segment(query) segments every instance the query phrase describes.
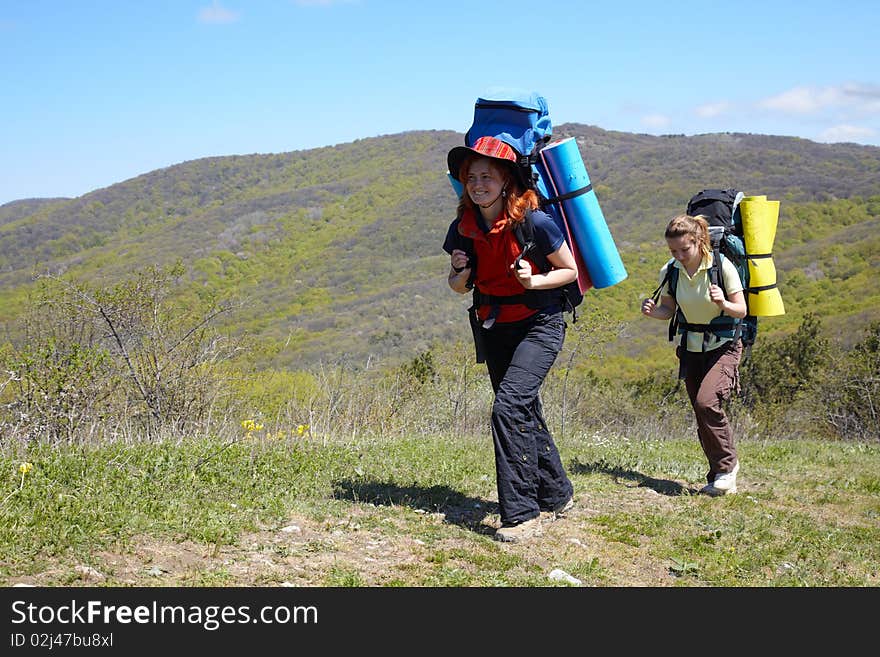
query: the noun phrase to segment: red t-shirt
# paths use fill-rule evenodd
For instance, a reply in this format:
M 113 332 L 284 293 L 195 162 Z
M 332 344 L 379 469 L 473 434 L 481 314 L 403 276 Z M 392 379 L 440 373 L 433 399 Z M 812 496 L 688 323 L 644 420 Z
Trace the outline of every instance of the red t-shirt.
M 473 240 L 477 264 L 474 283 L 481 293 L 496 296 L 506 296 L 522 294 L 526 291 L 513 273 L 512 265 L 522 250 L 512 229 L 508 228 L 509 222 L 506 218 L 494 222 L 487 233 L 478 225 L 475 213 L 471 210 L 465 210 L 459 223 L 458 233 Z M 536 309 L 530 308 L 522 304 L 501 304 L 495 321 L 502 323 L 519 321 L 537 313 Z M 491 310 L 490 306 L 483 305 L 476 310 L 481 321 L 487 318 Z M 533 261 L 524 258 L 532 267 L 534 272 L 538 271 Z

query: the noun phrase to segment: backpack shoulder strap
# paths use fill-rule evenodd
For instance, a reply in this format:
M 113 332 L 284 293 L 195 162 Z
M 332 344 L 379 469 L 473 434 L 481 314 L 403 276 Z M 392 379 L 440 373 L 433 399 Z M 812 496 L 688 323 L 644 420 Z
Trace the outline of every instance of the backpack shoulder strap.
M 665 274 L 663 279 L 652 294 L 652 298 L 656 304 L 660 303 L 661 292 L 664 286 L 668 284 L 668 292 L 671 297 L 675 299 L 677 285 L 679 274 L 678 268 L 674 266 L 675 262 L 674 257 L 668 261 Z M 680 310 L 677 306 L 669 322 L 668 338 L 672 342 L 682 319 Z
M 541 272 L 546 272 L 549 268 L 549 264 L 544 254 L 537 248 L 537 244 L 534 233 L 534 229 L 533 210 L 529 209 L 525 211 L 524 221 L 514 226 L 514 230 L 517 240 L 521 247 L 521 252 L 515 262 L 515 268 L 518 268 L 520 260 L 528 253 Z
M 720 286 L 726 299 L 727 297 L 727 292 L 725 287 L 723 275 L 721 270 L 724 257 L 725 257 L 719 247 L 715 247 L 713 250 L 713 263 L 709 271 L 710 283 Z
M 668 290 L 671 297 L 675 298 L 676 289 L 678 278 L 678 270 L 674 265 L 675 261 L 674 258 L 668 261 L 667 266 L 666 273 L 663 279 L 654 291 L 651 296 L 655 303 L 659 303 L 662 288 L 668 283 Z
M 473 239 L 461 235 L 459 245 L 466 254 L 468 258 L 468 266 L 470 266 L 471 271 L 466 285 L 468 289 L 473 289 L 476 276 L 476 254 Z
M 529 209 L 525 211 L 524 221 L 515 225 L 514 230 L 518 240 L 522 247 L 534 241 L 534 231 L 533 210 Z

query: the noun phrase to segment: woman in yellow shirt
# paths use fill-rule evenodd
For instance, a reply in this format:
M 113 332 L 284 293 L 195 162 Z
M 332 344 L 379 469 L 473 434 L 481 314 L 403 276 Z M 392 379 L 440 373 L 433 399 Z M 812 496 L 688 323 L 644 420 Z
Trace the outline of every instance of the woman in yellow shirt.
M 677 347 L 684 371 L 685 385 L 696 417 L 699 439 L 709 464 L 707 483 L 699 492 L 711 495 L 735 494 L 739 462 L 732 432 L 723 404 L 738 385 L 738 369 L 743 347 L 739 339 L 691 329 L 686 332 L 684 342 Z M 712 319 L 722 314 L 737 318 L 745 317 L 747 310 L 742 283 L 732 261 L 722 258 L 721 267 L 724 288 L 709 281 L 709 272 L 713 259 L 707 222 L 702 216 L 679 215 L 673 218 L 666 227 L 665 236 L 673 260 L 661 269 L 661 281 L 666 281 L 667 266 L 679 268 L 675 296 L 671 296 L 667 282 L 661 287 L 659 304 L 649 297 L 641 303 L 641 313 L 648 317 L 669 321 L 679 308 L 689 325 L 708 325 Z

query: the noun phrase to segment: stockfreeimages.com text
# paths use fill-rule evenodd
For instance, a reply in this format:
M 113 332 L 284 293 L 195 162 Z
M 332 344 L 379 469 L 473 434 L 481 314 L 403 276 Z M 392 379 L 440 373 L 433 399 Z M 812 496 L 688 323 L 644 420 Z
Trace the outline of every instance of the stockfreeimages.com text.
M 318 609 L 313 606 L 263 606 L 253 614 L 250 606 L 192 605 L 162 605 L 155 601 L 146 605 L 107 605 L 99 600 L 91 600 L 83 603 L 72 600 L 68 603 L 55 605 L 49 604 L 39 605 L 18 600 L 12 603 L 12 624 L 92 624 L 96 623 L 113 624 L 161 624 L 200 625 L 211 632 L 226 624 L 245 624 L 252 623 L 275 624 L 318 624 Z

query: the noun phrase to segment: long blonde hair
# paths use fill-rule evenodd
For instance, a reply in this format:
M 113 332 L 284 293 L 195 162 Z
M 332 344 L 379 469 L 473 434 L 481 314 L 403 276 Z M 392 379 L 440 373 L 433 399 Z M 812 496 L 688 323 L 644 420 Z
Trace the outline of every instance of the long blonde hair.
M 685 214 L 674 216 L 667 224 L 664 237 L 668 239 L 686 236 L 691 237 L 698 246 L 704 259 L 711 253 L 711 246 L 707 220 L 701 214 L 694 217 Z
M 506 194 L 504 208 L 508 222 L 508 227 L 524 222 L 526 210 L 539 208 L 539 201 L 537 193 L 530 189 L 524 189 L 512 168 L 493 158 L 487 158 L 490 162 L 490 166 L 503 177 Z M 467 157 L 460 166 L 459 173 L 459 180 L 466 181 L 470 166 L 479 158 L 484 156 L 476 154 Z M 477 211 L 476 207 L 466 191 L 464 191 L 459 202 L 459 212 L 465 208 Z

